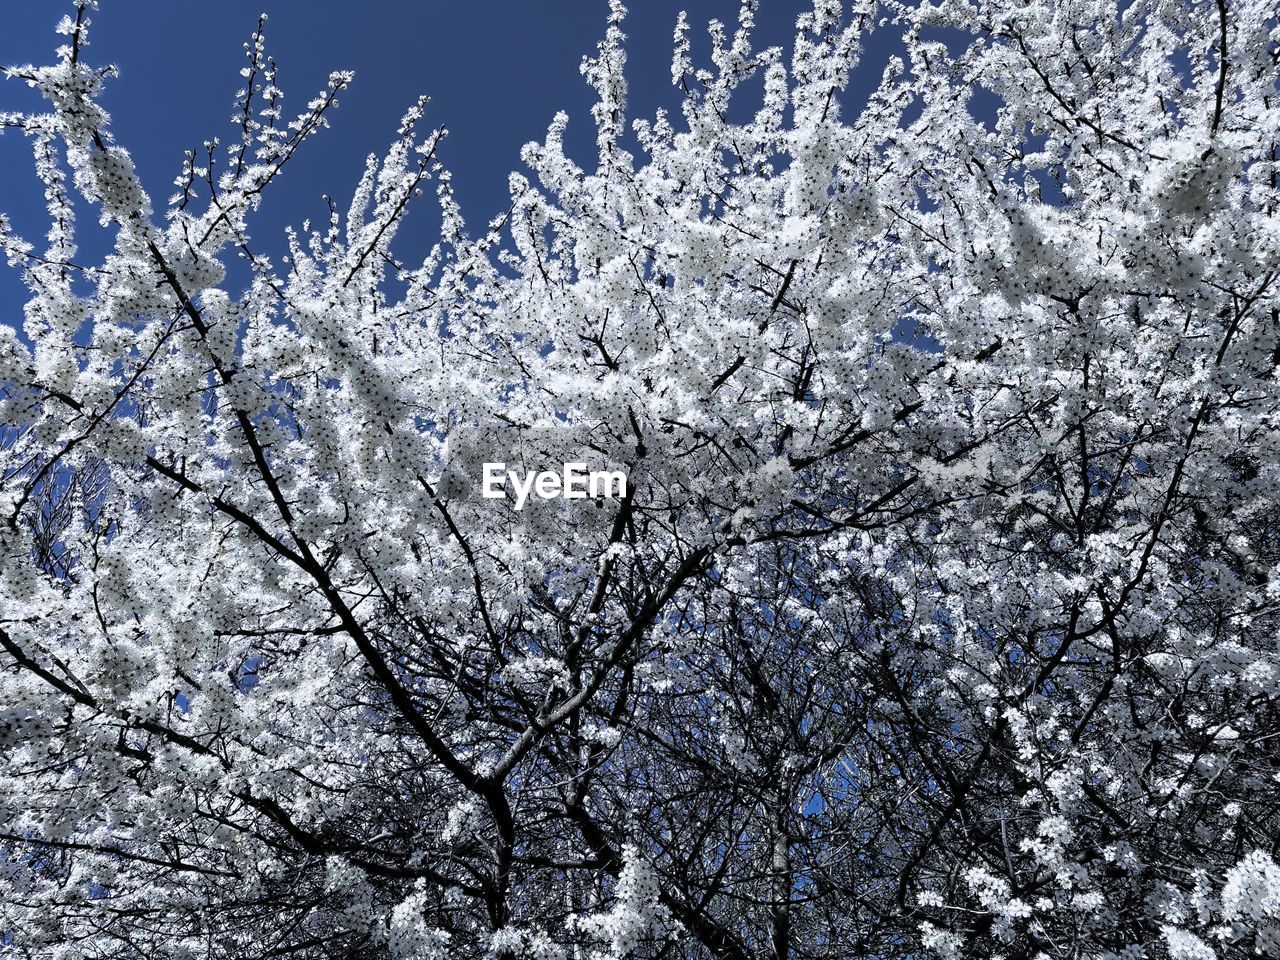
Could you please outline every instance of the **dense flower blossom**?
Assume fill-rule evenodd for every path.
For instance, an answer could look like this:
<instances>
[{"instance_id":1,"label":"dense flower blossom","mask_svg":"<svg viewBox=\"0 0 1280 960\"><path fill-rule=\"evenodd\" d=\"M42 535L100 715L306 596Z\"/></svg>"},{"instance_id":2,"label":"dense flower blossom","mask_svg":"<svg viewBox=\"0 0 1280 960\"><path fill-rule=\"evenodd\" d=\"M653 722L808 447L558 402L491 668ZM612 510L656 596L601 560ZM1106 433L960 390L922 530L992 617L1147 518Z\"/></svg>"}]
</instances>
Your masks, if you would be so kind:
<instances>
[{"instance_id":1,"label":"dense flower blossom","mask_svg":"<svg viewBox=\"0 0 1280 960\"><path fill-rule=\"evenodd\" d=\"M709 65L694 60L689 16L676 24L672 74L682 111L634 121L626 111L625 7L611 2L600 47L581 67L596 96L594 157L567 155L565 114L523 151L508 210L476 231L464 222L424 100L413 101L388 147L322 222L288 230L279 263L257 251L259 201L293 156L324 130L353 75L339 72L291 120L260 21L248 45L232 135L187 155L166 202L151 199L99 101L111 73L90 63L88 0L62 22L56 63L7 70L45 95L46 111L0 115L0 126L27 135L51 224L42 244L0 219L0 246L31 292L18 328L0 329L0 956L80 958L845 958L1233 958L1280 952L1280 498L1279 26L1273 0L814 0L788 49L754 45L755 0L731 24L711 23ZM626 473L624 498L503 500L480 496L484 463L526 472L569 462ZM432 250L406 250L398 230L411 209L434 201L442 229ZM87 208L112 232L112 251L92 265L77 254L77 212ZM870 35L896 38L888 64L867 59ZM846 89L855 69L881 75L863 100Z\"/></svg>"}]
</instances>

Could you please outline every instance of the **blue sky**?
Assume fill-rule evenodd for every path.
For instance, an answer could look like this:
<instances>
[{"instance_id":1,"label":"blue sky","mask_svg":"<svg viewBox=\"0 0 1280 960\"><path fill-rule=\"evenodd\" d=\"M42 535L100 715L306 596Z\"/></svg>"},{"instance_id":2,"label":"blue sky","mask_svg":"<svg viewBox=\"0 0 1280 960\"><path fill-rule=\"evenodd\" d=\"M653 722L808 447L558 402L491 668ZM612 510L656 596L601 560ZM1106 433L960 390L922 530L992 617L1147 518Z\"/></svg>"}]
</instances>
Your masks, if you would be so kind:
<instances>
[{"instance_id":1,"label":"blue sky","mask_svg":"<svg viewBox=\"0 0 1280 960\"><path fill-rule=\"evenodd\" d=\"M93 19L87 62L118 65L104 100L117 140L132 151L144 184L160 207L171 191L184 151L212 136L232 137L231 115L244 49L260 12L268 12L267 49L277 60L287 116L299 111L334 69L353 69L357 78L328 130L312 142L268 193L252 229L258 248L278 254L284 227L326 216L321 196L329 192L343 209L368 154L389 144L400 116L420 93L432 97L426 123L450 128L441 156L453 173L455 190L473 232L506 206L507 172L520 168L519 149L527 140L540 139L557 109L570 112L569 145L585 163L591 160L590 90L579 74L579 63L603 35L607 0L363 0L354 3L337 0L103 0ZM632 0L627 25L632 118L678 104L669 76L672 31L679 9L689 10L696 55L708 50L704 23L712 17L735 23L737 0ZM0 17L0 64L51 62L59 41L52 28L72 6L59 0L8 0ZM0 135L0 206L25 238L40 242L46 226L27 141L19 133ZM809 6L806 0L762 0L756 46L790 45L795 17ZM0 268L0 321L19 324L24 291L14 270ZM0 82L0 112L38 106L38 98L18 80ZM405 239L423 250L401 249L411 260L421 256L432 238L430 198ZM866 89L878 80L885 58L872 55L853 87ZM101 240L83 237L83 260L101 252Z\"/></svg>"}]
</instances>

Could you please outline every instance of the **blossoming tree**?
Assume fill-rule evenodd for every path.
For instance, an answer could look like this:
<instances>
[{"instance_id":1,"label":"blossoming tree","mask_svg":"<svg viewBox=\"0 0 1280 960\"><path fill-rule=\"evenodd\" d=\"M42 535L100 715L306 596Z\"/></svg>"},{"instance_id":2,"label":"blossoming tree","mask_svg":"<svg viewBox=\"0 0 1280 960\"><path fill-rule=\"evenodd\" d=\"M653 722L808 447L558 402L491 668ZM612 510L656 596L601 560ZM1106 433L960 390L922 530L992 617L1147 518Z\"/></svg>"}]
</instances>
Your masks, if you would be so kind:
<instances>
[{"instance_id":1,"label":"blossoming tree","mask_svg":"<svg viewBox=\"0 0 1280 960\"><path fill-rule=\"evenodd\" d=\"M627 122L622 5L614 0L604 41L582 71L598 95L592 164L565 156L561 115L510 178L511 208L474 236L465 229L420 102L328 223L288 234L288 256L275 263L255 249L258 201L292 157L325 127L350 74L339 74L290 121L259 28L250 44L235 138L188 157L167 204L153 204L97 101L107 72L87 59L88 0L76 3L55 64L8 70L46 96L48 111L0 116L30 140L51 223L44 243L27 242L0 219L0 244L30 290L22 324L0 325L0 954L20 957L781 958L872 957L1213 958L1280 952L1280 390L1278 14L1270 0L1069 0L815 1L788 51L752 47L753 0L733 27L713 23L711 65L693 64L681 18L672 72L683 114ZM585 463L627 472L626 498L502 500L479 496L482 463ZM903 48L864 103L844 92L871 31L894 31ZM394 239L407 211L433 187L442 216L439 244L410 258ZM76 259L76 212L88 203L114 235L100 264Z\"/></svg>"}]
</instances>

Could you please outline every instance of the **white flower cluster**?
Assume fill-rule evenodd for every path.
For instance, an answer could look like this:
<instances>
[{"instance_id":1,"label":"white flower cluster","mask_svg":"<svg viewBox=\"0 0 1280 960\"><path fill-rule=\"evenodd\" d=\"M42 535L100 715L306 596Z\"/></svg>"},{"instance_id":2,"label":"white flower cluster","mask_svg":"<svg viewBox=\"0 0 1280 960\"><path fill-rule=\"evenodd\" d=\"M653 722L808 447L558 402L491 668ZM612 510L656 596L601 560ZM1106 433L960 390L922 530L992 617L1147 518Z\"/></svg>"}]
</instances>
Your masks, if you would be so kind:
<instances>
[{"instance_id":1,"label":"white flower cluster","mask_svg":"<svg viewBox=\"0 0 1280 960\"><path fill-rule=\"evenodd\" d=\"M904 956L1203 960L1280 953L1275 747L1280 741L1280 108L1275 0L812 0L788 43L759 48L756 0L708 28L709 60L697 63L690 16L677 20L672 76L680 107L638 121L629 114L625 6L610 0L602 42L581 68L594 97L594 150L558 114L509 180L510 208L469 228L422 98L319 221L285 232L286 256L263 254L264 196L330 119L353 75L335 72L290 120L261 20L246 47L231 133L185 155L165 208L155 210L101 103L107 71L89 64L89 1L71 5L54 65L10 68L45 97L0 125L26 136L49 226L34 244L0 214L0 247L28 292L0 341L0 956L383 956L452 960ZM467 494L498 461L517 471L589 462L625 472L627 497L515 500ZM405 220L423 201L438 208L439 236L419 250ZM86 210L105 223L109 250L80 240Z\"/></svg>"},{"instance_id":2,"label":"white flower cluster","mask_svg":"<svg viewBox=\"0 0 1280 960\"><path fill-rule=\"evenodd\" d=\"M646 945L659 943L678 936L681 928L672 919L669 909L662 903L659 879L634 845L626 845L622 851L622 868L616 881L613 906L606 912L571 917L570 924L572 929L583 934L590 940L603 943L603 949L591 952L591 960L624 960Z\"/></svg>"}]
</instances>

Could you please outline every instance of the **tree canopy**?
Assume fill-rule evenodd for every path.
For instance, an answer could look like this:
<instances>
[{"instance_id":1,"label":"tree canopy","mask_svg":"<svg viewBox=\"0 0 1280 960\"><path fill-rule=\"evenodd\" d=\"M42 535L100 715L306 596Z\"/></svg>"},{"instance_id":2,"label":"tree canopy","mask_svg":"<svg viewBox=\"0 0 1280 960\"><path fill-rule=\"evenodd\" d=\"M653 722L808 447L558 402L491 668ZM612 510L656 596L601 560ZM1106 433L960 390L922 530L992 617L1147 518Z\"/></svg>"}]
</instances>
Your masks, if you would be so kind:
<instances>
[{"instance_id":1,"label":"tree canopy","mask_svg":"<svg viewBox=\"0 0 1280 960\"><path fill-rule=\"evenodd\" d=\"M711 63L692 61L685 17L676 28L671 80L683 94L681 114L627 117L623 5L612 0L603 41L582 70L597 95L591 162L566 155L562 114L510 177L510 209L470 230L452 197L441 130L426 131L421 100L329 221L288 231L287 258L259 253L259 201L298 150L317 148L351 74L339 73L296 114L286 108L260 23L249 45L233 136L188 156L164 204L146 194L98 99L109 74L85 49L91 0L79 0L54 63L7 70L45 95L47 111L0 115L29 139L50 219L44 241L23 240L0 218L0 244L31 292L22 321L0 326L0 956L61 958L832 958L1222 958L1280 954L1280 345L1279 26L1273 0L815 1L788 50L752 46L753 0L735 25L711 24ZM483 463L539 470L579 462L628 475L626 497L514 501L480 496ZM873 32L902 44L864 101L845 93ZM430 251L402 249L397 228L433 192L442 228ZM77 259L76 216L88 205L112 232L115 247L97 263Z\"/></svg>"}]
</instances>

